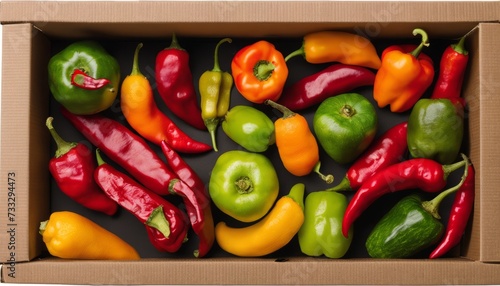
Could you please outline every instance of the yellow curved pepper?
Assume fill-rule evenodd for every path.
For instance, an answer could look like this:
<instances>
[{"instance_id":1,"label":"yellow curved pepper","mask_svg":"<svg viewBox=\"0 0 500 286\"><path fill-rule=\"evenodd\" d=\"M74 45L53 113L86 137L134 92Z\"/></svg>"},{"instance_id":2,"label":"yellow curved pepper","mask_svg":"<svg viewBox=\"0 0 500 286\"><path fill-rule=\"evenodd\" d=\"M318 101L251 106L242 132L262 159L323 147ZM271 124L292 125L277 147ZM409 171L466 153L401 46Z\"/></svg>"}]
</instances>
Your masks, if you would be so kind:
<instances>
[{"instance_id":1,"label":"yellow curved pepper","mask_svg":"<svg viewBox=\"0 0 500 286\"><path fill-rule=\"evenodd\" d=\"M305 185L300 183L293 186L288 195L281 197L271 211L261 220L255 224L242 228L233 228L228 226L223 222L218 223L215 230L215 234L217 242L221 248L231 254L243 257L254 257L263 256L275 252L290 242L290 241L298 231L304 222L303 201L304 191Z\"/></svg>"},{"instance_id":2,"label":"yellow curved pepper","mask_svg":"<svg viewBox=\"0 0 500 286\"><path fill-rule=\"evenodd\" d=\"M141 258L134 248L119 237L90 220L78 214L67 211L53 212L48 220L41 222L39 231L48 250L51 255L61 258L78 259L124 260L137 260Z\"/></svg>"}]
</instances>

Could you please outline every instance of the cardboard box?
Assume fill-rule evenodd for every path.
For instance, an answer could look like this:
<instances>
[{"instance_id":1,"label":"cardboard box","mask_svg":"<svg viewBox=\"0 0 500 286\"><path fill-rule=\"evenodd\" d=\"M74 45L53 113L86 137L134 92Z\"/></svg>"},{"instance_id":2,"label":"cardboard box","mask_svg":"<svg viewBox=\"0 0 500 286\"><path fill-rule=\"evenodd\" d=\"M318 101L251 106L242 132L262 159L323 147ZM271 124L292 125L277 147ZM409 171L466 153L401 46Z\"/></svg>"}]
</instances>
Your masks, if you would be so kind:
<instances>
[{"instance_id":1,"label":"cardboard box","mask_svg":"<svg viewBox=\"0 0 500 286\"><path fill-rule=\"evenodd\" d=\"M498 2L395 2L293 1L245 1L99 2L3 1L0 5L0 19L3 25L3 43L1 135L0 241L1 281L11 283L116 284L500 284L500 227L500 199L499 152L497 147L500 136L498 109L500 105L500 48L500 6ZM426 29L434 39L456 39L472 30L467 42L470 53L470 62L463 93L469 106L468 113L467 151L477 171L475 204L470 226L459 249L453 257L434 260L424 259L377 260L354 255L340 260L305 257L296 251L262 258L238 258L217 252L201 260L182 255L169 257L149 257L136 262L86 261L71 261L48 257L38 230L39 222L47 219L50 213L62 203L55 199L47 164L53 152L50 135L44 127L45 118L54 112L50 93L48 89L46 67L55 46L77 39L93 38L110 42L130 43L167 41L173 32L186 39L214 39L228 36L248 40L270 38L278 40L289 39L298 46L302 35L319 30L343 30L361 34L383 44L395 39L411 38L410 31L417 26Z\"/></svg>"}]
</instances>

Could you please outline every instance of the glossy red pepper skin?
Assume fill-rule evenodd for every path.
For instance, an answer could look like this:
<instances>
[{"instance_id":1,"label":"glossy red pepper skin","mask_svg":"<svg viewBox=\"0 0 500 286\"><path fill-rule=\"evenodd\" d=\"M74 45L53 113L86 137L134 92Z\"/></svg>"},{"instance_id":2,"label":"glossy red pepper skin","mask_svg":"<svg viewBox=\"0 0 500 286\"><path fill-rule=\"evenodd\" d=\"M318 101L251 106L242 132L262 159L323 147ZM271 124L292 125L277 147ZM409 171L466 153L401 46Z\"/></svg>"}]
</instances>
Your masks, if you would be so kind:
<instances>
[{"instance_id":1,"label":"glossy red pepper skin","mask_svg":"<svg viewBox=\"0 0 500 286\"><path fill-rule=\"evenodd\" d=\"M117 203L135 216L140 221L145 224L151 243L160 251L175 252L179 250L185 240L188 229L187 219L184 213L171 203L160 196L142 186L134 180L108 164L104 163L99 165L95 171L94 176L96 182L107 195ZM167 237L155 227L149 225L148 222L153 212L161 206L170 230Z\"/></svg>"},{"instance_id":2,"label":"glossy red pepper skin","mask_svg":"<svg viewBox=\"0 0 500 286\"><path fill-rule=\"evenodd\" d=\"M438 258L447 253L450 249L459 244L461 238L464 233L471 213L473 208L475 195L475 171L473 166L471 163L468 168L468 175L461 187L458 189L453 202L445 233L441 241L438 245L432 252L429 257L430 259Z\"/></svg>"},{"instance_id":3,"label":"glossy red pepper skin","mask_svg":"<svg viewBox=\"0 0 500 286\"><path fill-rule=\"evenodd\" d=\"M176 173L180 180L186 184L188 188L182 187L175 190L177 194L183 194L183 196L190 199L185 200L185 204L193 230L199 236L199 248L195 252L196 257L203 257L209 252L213 245L215 239L214 224L211 208L210 199L205 187L205 184L192 168L185 162L183 158L164 141L161 145L162 152L163 152L171 169Z\"/></svg>"},{"instance_id":4,"label":"glossy red pepper skin","mask_svg":"<svg viewBox=\"0 0 500 286\"><path fill-rule=\"evenodd\" d=\"M370 147L367 151L362 154L360 158L353 163L346 173L346 175L338 185L327 190L333 191L358 190L364 182L380 171L392 165L400 162L404 160L404 157L407 152L407 122L402 122L392 127L379 137Z\"/></svg>"},{"instance_id":5,"label":"glossy red pepper skin","mask_svg":"<svg viewBox=\"0 0 500 286\"><path fill-rule=\"evenodd\" d=\"M156 58L155 71L155 78L158 92L166 105L175 115L194 127L201 130L206 130L206 127L201 116L201 109L198 102L195 86L194 87L192 73L189 66L189 56L188 52L179 46L176 36L173 35L171 45L158 53Z\"/></svg>"},{"instance_id":6,"label":"glossy red pepper skin","mask_svg":"<svg viewBox=\"0 0 500 286\"><path fill-rule=\"evenodd\" d=\"M441 191L446 185L449 173L465 165L465 160L451 165L442 165L431 159L420 158L416 158L397 163L392 165L375 174L361 185L349 203L345 212L342 224L342 233L347 237L348 231L355 220L375 201L382 196L389 193L410 189L419 189L428 193L433 193Z\"/></svg>"},{"instance_id":7,"label":"glossy red pepper skin","mask_svg":"<svg viewBox=\"0 0 500 286\"><path fill-rule=\"evenodd\" d=\"M110 80L104 78L100 79L93 78L83 71L79 69L75 69L72 74L71 77L71 84L80 88L88 90L96 90L101 88L110 83ZM79 82L77 79L78 76L81 80Z\"/></svg>"},{"instance_id":8,"label":"glossy red pepper skin","mask_svg":"<svg viewBox=\"0 0 500 286\"><path fill-rule=\"evenodd\" d=\"M93 173L97 166L92 152L87 146L81 143L71 142L64 141L56 132L52 125L52 117L47 118L47 126L58 146L55 157L50 159L48 167L51 174L60 190L73 200L87 208L104 213L108 215L114 215L119 207L116 203L104 194L94 180Z\"/></svg>"},{"instance_id":9,"label":"glossy red pepper skin","mask_svg":"<svg viewBox=\"0 0 500 286\"><path fill-rule=\"evenodd\" d=\"M333 96L344 93L363 86L373 85L375 78L375 73L365 67L343 64L334 64L318 72L303 78L285 89L278 102L279 103L294 111L305 109L312 106L320 103L327 98Z\"/></svg>"},{"instance_id":10,"label":"glossy red pepper skin","mask_svg":"<svg viewBox=\"0 0 500 286\"><path fill-rule=\"evenodd\" d=\"M449 45L443 53L440 62L438 77L431 96L432 99L446 98L451 100L460 102L465 107L465 101L461 96L463 82L469 58L468 51L464 48L465 37L462 37L460 41L456 44Z\"/></svg>"}]
</instances>

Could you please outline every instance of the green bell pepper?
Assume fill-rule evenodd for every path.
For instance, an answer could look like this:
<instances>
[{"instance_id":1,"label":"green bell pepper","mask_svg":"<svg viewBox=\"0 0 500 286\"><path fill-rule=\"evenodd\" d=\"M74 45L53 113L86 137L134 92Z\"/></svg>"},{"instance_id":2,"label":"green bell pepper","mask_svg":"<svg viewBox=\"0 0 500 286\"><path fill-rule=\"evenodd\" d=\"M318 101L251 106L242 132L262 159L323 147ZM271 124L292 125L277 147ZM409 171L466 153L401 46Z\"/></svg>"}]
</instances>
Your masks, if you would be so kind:
<instances>
[{"instance_id":1,"label":"green bell pepper","mask_svg":"<svg viewBox=\"0 0 500 286\"><path fill-rule=\"evenodd\" d=\"M98 43L94 41L80 41L71 44L51 58L48 64L48 70L49 88L56 101L65 107L70 112L81 115L94 114L109 108L113 103L118 93L118 89L120 81L120 69L117 60L112 56Z\"/></svg>"},{"instance_id":2,"label":"green bell pepper","mask_svg":"<svg viewBox=\"0 0 500 286\"><path fill-rule=\"evenodd\" d=\"M319 256L324 255L330 258L340 258L344 256L348 250L351 244L353 235L353 230L351 227L347 239L342 233L341 226L344 213L348 204L347 199L344 195L337 192L325 191L317 191L309 194L305 199L304 210L305 215L304 222L298 233L299 244L302 252L307 255L312 256Z\"/></svg>"},{"instance_id":3,"label":"green bell pepper","mask_svg":"<svg viewBox=\"0 0 500 286\"><path fill-rule=\"evenodd\" d=\"M407 139L409 151L413 157L434 159L442 164L449 164L455 161L460 151L464 133L464 110L462 105L458 102L454 103L447 99L420 99L415 105L412 110L408 120L407 135Z\"/></svg>"},{"instance_id":4,"label":"green bell pepper","mask_svg":"<svg viewBox=\"0 0 500 286\"><path fill-rule=\"evenodd\" d=\"M269 146L275 143L274 123L265 113L251 106L238 105L231 108L227 113L222 123L223 130L228 137L247 150L253 152L263 152L267 150Z\"/></svg>"}]
</instances>

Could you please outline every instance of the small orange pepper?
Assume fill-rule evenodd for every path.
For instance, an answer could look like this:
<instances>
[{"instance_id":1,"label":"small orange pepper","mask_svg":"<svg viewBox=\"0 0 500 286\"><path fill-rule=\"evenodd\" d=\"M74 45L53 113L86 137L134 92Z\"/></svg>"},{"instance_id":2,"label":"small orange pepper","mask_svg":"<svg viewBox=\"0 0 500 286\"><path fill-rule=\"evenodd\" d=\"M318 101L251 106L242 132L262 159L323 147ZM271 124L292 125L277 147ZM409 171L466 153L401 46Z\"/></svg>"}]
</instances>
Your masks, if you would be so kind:
<instances>
[{"instance_id":1,"label":"small orange pepper","mask_svg":"<svg viewBox=\"0 0 500 286\"><path fill-rule=\"evenodd\" d=\"M251 102L256 103L262 103L268 99L277 101L280 97L288 75L288 68L281 52L275 49L274 45L266 41L258 41L239 50L234 57L231 64L232 74L236 88L241 94L244 97Z\"/></svg>"},{"instance_id":2,"label":"small orange pepper","mask_svg":"<svg viewBox=\"0 0 500 286\"><path fill-rule=\"evenodd\" d=\"M399 46L391 46L384 50L382 57L382 67L377 71L374 83L373 94L375 100L380 108L390 105L391 112L404 112L412 108L415 103L419 100L427 89L432 83L434 75L434 70L433 61L427 56L421 52L424 46L429 46L427 33L421 29L414 29L413 35L422 35L422 40L421 44L411 51L409 45Z\"/></svg>"},{"instance_id":3,"label":"small orange pepper","mask_svg":"<svg viewBox=\"0 0 500 286\"><path fill-rule=\"evenodd\" d=\"M282 105L276 103L267 99L264 103L274 108L283 113L283 116L275 121L275 140L280 158L286 170L296 176L304 176L309 174L314 171L327 183L332 183L334 179L332 175L324 175L319 172L320 163L319 156L319 149L317 141L309 127L308 123L304 116L294 112Z\"/></svg>"}]
</instances>

